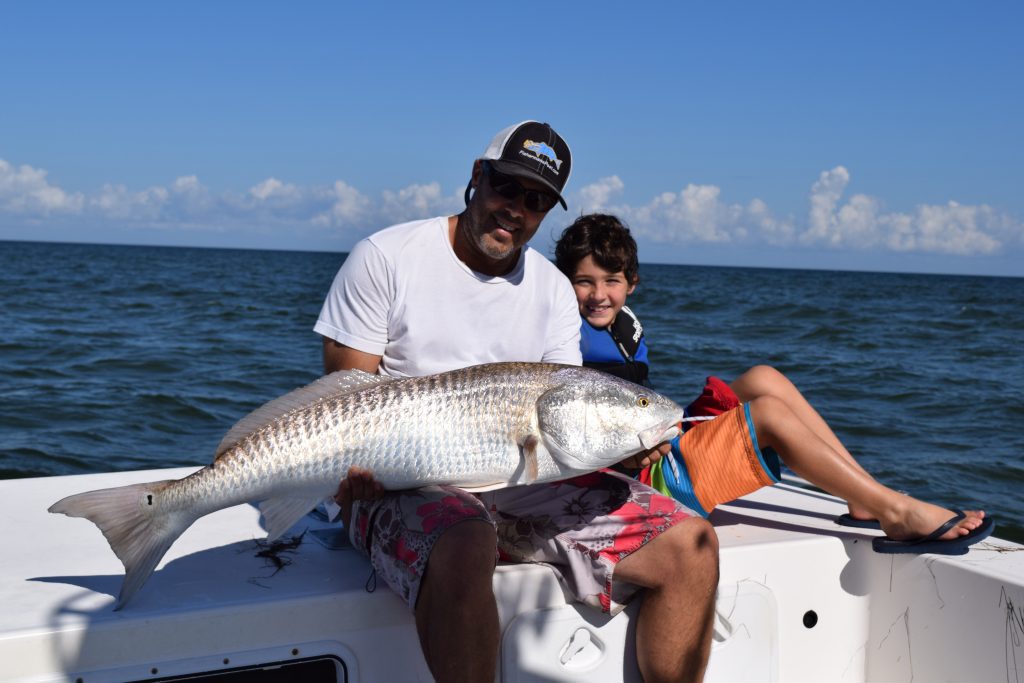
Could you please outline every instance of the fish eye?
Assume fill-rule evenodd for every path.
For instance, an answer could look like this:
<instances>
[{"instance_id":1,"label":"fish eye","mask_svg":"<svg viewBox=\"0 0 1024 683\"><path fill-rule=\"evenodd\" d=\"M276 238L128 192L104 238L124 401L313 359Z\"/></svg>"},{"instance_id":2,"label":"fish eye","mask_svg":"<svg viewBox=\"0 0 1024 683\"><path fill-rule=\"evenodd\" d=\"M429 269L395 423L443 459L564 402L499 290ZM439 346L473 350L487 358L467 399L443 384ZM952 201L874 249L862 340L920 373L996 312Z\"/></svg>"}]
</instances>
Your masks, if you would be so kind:
<instances>
[{"instance_id":1,"label":"fish eye","mask_svg":"<svg viewBox=\"0 0 1024 683\"><path fill-rule=\"evenodd\" d=\"M637 400L637 405L642 408L647 408L650 403L649 399L644 396L640 396Z\"/></svg>"}]
</instances>

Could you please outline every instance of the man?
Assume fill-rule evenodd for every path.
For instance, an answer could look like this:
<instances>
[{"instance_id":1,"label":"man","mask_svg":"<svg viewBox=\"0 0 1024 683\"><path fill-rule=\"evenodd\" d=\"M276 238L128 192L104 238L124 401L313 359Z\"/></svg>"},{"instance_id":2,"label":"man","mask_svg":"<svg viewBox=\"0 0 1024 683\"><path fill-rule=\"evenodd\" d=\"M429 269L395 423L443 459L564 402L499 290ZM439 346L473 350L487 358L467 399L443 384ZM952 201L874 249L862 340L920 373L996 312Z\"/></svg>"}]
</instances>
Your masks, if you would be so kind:
<instances>
[{"instance_id":1,"label":"man","mask_svg":"<svg viewBox=\"0 0 1024 683\"><path fill-rule=\"evenodd\" d=\"M414 610L422 651L437 681L486 681L495 677L500 633L492 580L496 554L508 561L549 562L579 600L614 614L640 589L646 589L636 628L638 665L646 681L700 680L707 662L718 568L717 537L708 523L677 503L626 477L599 473L559 483L511 488L473 496L454 487L433 487L407 492L383 492L371 473L353 468L336 495L354 546L368 554L376 571ZM580 364L578 311L572 287L547 259L526 245L556 202L567 208L561 194L572 168L569 147L549 125L529 121L502 130L474 163L463 213L390 227L357 244L336 277L314 330L323 335L325 372L354 368L396 376L424 375L487 362L520 361ZM631 459L634 465L650 463L668 450L666 446Z\"/></svg>"}]
</instances>

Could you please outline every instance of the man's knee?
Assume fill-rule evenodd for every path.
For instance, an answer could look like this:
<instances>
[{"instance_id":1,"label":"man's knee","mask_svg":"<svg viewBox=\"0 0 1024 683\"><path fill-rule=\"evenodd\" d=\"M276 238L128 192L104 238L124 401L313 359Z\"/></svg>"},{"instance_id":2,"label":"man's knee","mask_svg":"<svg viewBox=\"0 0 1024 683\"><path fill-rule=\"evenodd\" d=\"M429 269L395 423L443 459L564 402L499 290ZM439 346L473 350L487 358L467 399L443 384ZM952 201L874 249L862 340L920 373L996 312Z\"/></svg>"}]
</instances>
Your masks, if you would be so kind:
<instances>
[{"instance_id":1,"label":"man's knee","mask_svg":"<svg viewBox=\"0 0 1024 683\"><path fill-rule=\"evenodd\" d=\"M679 542L685 544L686 550L699 555L710 555L717 558L719 550L718 536L710 522L706 519L699 517L689 517L678 526L682 529Z\"/></svg>"},{"instance_id":2,"label":"man's knee","mask_svg":"<svg viewBox=\"0 0 1024 683\"><path fill-rule=\"evenodd\" d=\"M646 562L642 568L632 567L631 574L622 577L654 590L669 599L681 599L695 603L713 600L719 577L718 553L719 549L718 537L710 523L701 517L692 517L684 520L657 538L651 548L657 548L653 555L648 554L645 558Z\"/></svg>"},{"instance_id":3,"label":"man's knee","mask_svg":"<svg viewBox=\"0 0 1024 683\"><path fill-rule=\"evenodd\" d=\"M717 578L719 551L718 537L712 525L705 519L698 517L692 517L685 520L675 527L673 534L666 534L666 541L671 537L672 547L670 551L677 560L673 565L681 574L694 575L699 573L712 578Z\"/></svg>"}]
</instances>

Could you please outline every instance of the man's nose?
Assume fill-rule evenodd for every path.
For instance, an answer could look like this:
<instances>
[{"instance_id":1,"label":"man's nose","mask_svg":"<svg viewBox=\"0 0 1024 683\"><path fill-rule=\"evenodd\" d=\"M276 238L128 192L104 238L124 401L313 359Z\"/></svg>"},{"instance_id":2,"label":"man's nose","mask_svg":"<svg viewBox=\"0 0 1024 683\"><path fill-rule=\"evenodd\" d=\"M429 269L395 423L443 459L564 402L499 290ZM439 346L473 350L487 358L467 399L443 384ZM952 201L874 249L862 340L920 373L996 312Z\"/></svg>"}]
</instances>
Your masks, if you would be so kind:
<instances>
[{"instance_id":1,"label":"man's nose","mask_svg":"<svg viewBox=\"0 0 1024 683\"><path fill-rule=\"evenodd\" d=\"M507 199L506 204L510 213L515 216L519 217L524 215L526 210L525 205L525 193L521 193L513 199Z\"/></svg>"}]
</instances>

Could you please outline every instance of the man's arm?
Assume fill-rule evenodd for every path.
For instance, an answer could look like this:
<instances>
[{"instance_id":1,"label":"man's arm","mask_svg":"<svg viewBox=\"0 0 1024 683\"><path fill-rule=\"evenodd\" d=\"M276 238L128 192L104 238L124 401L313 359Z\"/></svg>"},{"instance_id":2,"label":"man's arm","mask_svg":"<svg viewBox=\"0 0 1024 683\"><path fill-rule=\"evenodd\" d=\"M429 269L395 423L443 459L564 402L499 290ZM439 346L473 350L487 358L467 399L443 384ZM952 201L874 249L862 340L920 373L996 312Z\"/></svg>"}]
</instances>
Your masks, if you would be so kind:
<instances>
[{"instance_id":1,"label":"man's arm","mask_svg":"<svg viewBox=\"0 0 1024 683\"><path fill-rule=\"evenodd\" d=\"M335 503L339 506L342 522L346 528L350 525L352 505L354 500L375 499L383 495L383 488L374 478L371 471L355 467L351 467L341 482L334 496ZM373 374L377 373L381 357L354 349L327 337L323 337L323 358L325 374L329 374L340 370L357 369Z\"/></svg>"},{"instance_id":2,"label":"man's arm","mask_svg":"<svg viewBox=\"0 0 1024 683\"><path fill-rule=\"evenodd\" d=\"M382 356L360 351L340 343L325 336L323 340L323 360L325 375L341 370L356 369L373 374L377 374Z\"/></svg>"}]
</instances>

